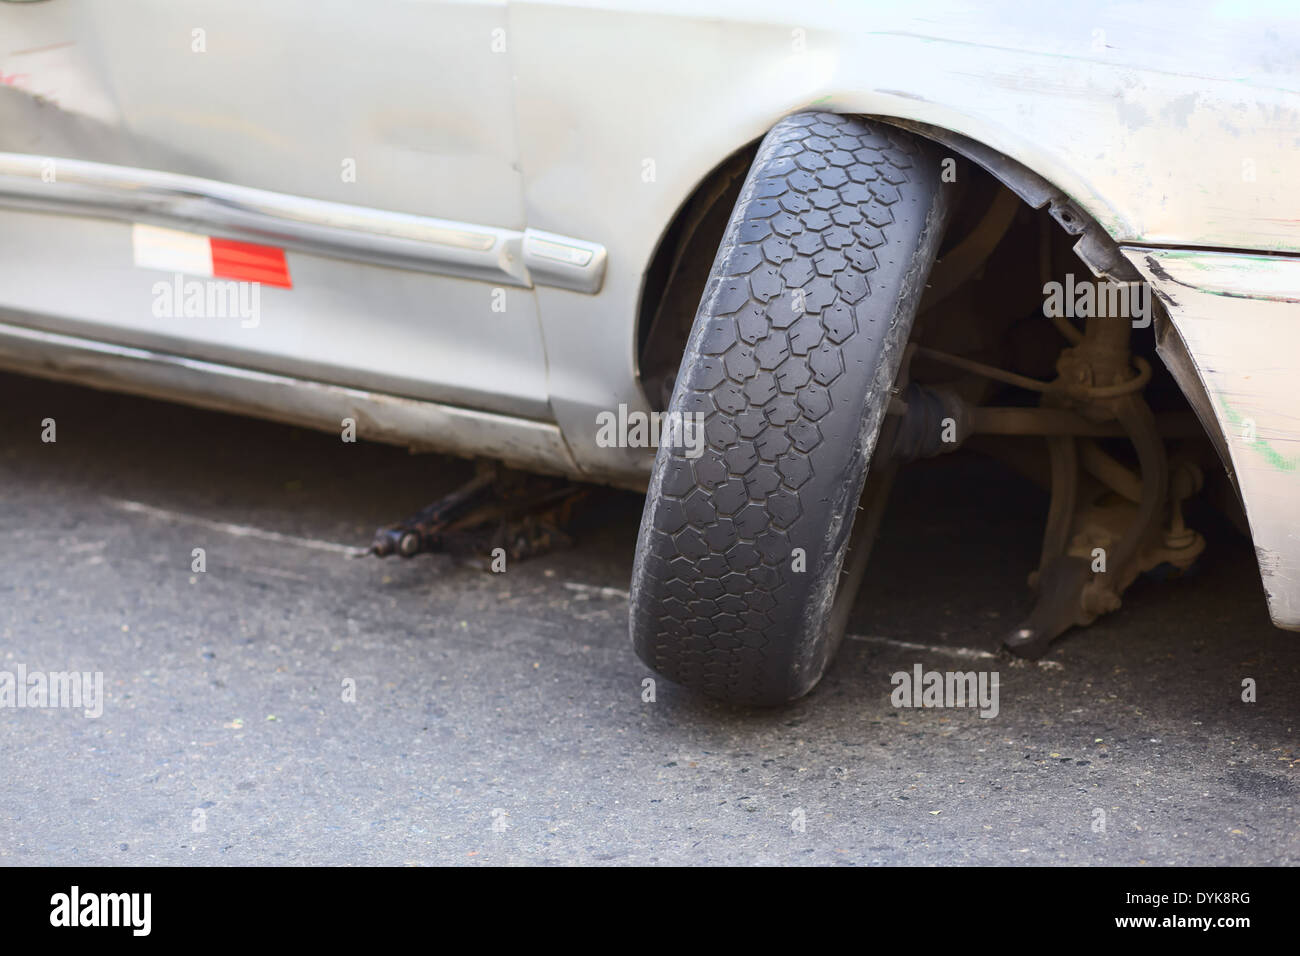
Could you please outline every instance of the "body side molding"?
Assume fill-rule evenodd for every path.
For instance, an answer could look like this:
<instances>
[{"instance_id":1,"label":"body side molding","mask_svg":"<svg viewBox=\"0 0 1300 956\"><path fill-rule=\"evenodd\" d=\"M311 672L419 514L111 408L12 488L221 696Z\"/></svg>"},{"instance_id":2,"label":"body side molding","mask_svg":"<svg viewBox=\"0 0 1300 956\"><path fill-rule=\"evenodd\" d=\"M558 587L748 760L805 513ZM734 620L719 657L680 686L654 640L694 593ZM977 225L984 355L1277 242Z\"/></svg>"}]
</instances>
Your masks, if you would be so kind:
<instances>
[{"instance_id":1,"label":"body side molding","mask_svg":"<svg viewBox=\"0 0 1300 956\"><path fill-rule=\"evenodd\" d=\"M92 162L14 153L0 153L0 205L39 211L75 214L227 234L236 238L370 263L526 287L543 284L594 295L602 287L607 256L603 245L532 229L517 230L431 218L250 188L197 177Z\"/></svg>"}]
</instances>

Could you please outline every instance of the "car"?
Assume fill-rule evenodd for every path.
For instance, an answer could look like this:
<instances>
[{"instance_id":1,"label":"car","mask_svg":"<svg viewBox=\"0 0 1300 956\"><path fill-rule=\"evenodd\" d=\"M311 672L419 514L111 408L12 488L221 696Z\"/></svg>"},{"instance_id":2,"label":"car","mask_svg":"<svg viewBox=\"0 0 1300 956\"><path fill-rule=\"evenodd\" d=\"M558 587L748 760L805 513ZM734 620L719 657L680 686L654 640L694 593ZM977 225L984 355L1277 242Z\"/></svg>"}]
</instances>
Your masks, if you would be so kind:
<instances>
[{"instance_id":1,"label":"car","mask_svg":"<svg viewBox=\"0 0 1300 956\"><path fill-rule=\"evenodd\" d=\"M911 4L703 0L264 2L0 3L0 367L495 462L555 477L528 504L572 503L571 480L646 492L630 594L630 634L640 657L659 674L732 705L782 705L815 686L840 640L890 488L907 462L968 446L1002 457L1052 490L1032 612L1003 642L1010 653L1038 657L1061 633L1114 610L1137 575L1186 573L1206 546L1185 508L1198 495L1248 524L1274 624L1300 630L1300 197L1294 175L1300 132L1300 26L1293 11L1261 2L1036 5L919 0ZM375 553L418 554L464 505L499 486L486 471L467 492L381 534Z\"/></svg>"}]
</instances>

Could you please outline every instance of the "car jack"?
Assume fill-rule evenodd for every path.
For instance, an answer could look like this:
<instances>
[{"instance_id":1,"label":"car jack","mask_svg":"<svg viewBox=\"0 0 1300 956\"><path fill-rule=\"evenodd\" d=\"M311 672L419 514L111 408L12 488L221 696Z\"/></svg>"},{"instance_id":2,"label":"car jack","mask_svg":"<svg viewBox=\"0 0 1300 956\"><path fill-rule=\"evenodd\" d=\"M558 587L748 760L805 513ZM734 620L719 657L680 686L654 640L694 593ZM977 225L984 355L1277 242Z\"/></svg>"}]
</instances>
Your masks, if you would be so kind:
<instances>
[{"instance_id":1,"label":"car jack","mask_svg":"<svg viewBox=\"0 0 1300 956\"><path fill-rule=\"evenodd\" d=\"M396 555L407 559L422 553L440 552L461 556L486 556L501 548L510 560L520 560L572 545L573 539L563 530L570 520L576 504L589 493L589 487L564 480L514 471L489 463L480 463L474 478L404 520L377 530L367 553L381 558Z\"/></svg>"}]
</instances>

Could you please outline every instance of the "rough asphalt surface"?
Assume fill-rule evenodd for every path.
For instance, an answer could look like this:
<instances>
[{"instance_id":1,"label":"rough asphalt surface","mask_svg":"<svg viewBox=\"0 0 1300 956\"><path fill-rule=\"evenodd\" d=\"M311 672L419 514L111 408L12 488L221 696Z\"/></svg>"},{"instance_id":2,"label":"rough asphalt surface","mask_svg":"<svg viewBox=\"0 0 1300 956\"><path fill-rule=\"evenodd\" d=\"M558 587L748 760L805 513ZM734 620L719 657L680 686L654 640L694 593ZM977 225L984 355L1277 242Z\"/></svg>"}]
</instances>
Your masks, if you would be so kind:
<instances>
[{"instance_id":1,"label":"rough asphalt surface","mask_svg":"<svg viewBox=\"0 0 1300 956\"><path fill-rule=\"evenodd\" d=\"M995 464L965 453L913 467L901 476L846 641L825 680L811 696L781 711L742 713L698 701L660 680L653 703L642 700L646 671L629 648L625 596L641 502L635 495L603 491L582 517L579 546L491 574L445 557L357 561L319 544L365 545L373 528L415 510L469 476L470 464L240 418L2 375L0 393L0 669L103 671L106 702L99 720L71 710L0 709L0 864L953 863L1282 864L1299 862L1300 637L1271 628L1249 544L1220 522L1201 523L1211 542L1197 576L1173 582L1139 581L1120 612L1056 645L1046 667L980 657L1030 606L1024 582L1036 556L1045 495ZM890 675L919 663L932 670L999 670L1000 713L989 720L968 709L895 710ZM57 443L42 443L40 422L56 419ZM1257 703L1241 702L1243 678L1257 681ZM206 572L191 571L193 548L206 549ZM291 536L279 541L222 524Z\"/></svg>"}]
</instances>

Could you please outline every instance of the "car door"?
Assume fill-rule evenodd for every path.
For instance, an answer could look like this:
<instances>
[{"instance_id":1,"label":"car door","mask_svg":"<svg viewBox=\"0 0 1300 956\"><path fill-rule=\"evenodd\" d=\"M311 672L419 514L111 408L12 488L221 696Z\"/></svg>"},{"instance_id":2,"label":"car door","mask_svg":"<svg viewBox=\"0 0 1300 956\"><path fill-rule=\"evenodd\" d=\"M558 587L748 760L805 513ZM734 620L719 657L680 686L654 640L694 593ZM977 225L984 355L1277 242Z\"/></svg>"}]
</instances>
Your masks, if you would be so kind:
<instances>
[{"instance_id":1,"label":"car door","mask_svg":"<svg viewBox=\"0 0 1300 956\"><path fill-rule=\"evenodd\" d=\"M547 416L545 362L529 275L523 263L523 217L504 0L191 0L0 2L0 308L5 322L322 381L535 418ZM251 296L225 304L191 296L195 279L232 278L258 280L255 318Z\"/></svg>"}]
</instances>

